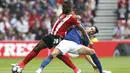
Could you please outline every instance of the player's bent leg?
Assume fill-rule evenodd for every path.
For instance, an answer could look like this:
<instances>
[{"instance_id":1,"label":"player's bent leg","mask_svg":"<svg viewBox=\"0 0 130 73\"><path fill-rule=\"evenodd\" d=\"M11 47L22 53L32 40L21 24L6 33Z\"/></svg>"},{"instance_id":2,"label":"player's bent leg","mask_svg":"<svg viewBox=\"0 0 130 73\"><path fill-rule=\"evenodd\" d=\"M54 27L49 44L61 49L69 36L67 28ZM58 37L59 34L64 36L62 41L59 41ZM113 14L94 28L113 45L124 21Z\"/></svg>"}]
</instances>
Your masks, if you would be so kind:
<instances>
[{"instance_id":1,"label":"player's bent leg","mask_svg":"<svg viewBox=\"0 0 130 73\"><path fill-rule=\"evenodd\" d=\"M97 66L100 73L104 73L102 71L102 69L103 71L102 66L99 59L98 58L98 57L95 52L94 54L90 55L93 61L96 65Z\"/></svg>"},{"instance_id":2,"label":"player's bent leg","mask_svg":"<svg viewBox=\"0 0 130 73\"><path fill-rule=\"evenodd\" d=\"M57 57L57 56L62 54L62 53L58 48L54 48L54 49L51 54L53 57Z\"/></svg>"},{"instance_id":3,"label":"player's bent leg","mask_svg":"<svg viewBox=\"0 0 130 73\"><path fill-rule=\"evenodd\" d=\"M37 55L40 51L41 50L47 47L43 41L41 40L39 41L39 43L33 48L33 50L24 58L24 60L21 62L20 63L17 63L17 66L15 66L12 68L12 71L13 71L13 68L17 67L18 68L17 71L21 69L21 73L22 73L22 71L27 63L30 62L32 59L37 56ZM12 73L13 73L13 72Z\"/></svg>"},{"instance_id":4,"label":"player's bent leg","mask_svg":"<svg viewBox=\"0 0 130 73\"><path fill-rule=\"evenodd\" d=\"M46 58L45 58L40 67L40 68L37 69L36 73L40 73L41 71L42 70L50 63L53 58L61 54L61 51L59 49L55 48L54 49L50 55Z\"/></svg>"},{"instance_id":5,"label":"player's bent leg","mask_svg":"<svg viewBox=\"0 0 130 73\"><path fill-rule=\"evenodd\" d=\"M96 55L94 50L84 46L82 48L77 51L81 54L88 55L90 55L91 56L93 61L96 65L98 68L100 73L102 73L102 66L97 56L98 55Z\"/></svg>"},{"instance_id":6,"label":"player's bent leg","mask_svg":"<svg viewBox=\"0 0 130 73\"><path fill-rule=\"evenodd\" d=\"M77 50L79 53L80 54L87 55L91 55L95 53L95 51L94 50L89 48L90 47L82 46L81 48Z\"/></svg>"}]
</instances>

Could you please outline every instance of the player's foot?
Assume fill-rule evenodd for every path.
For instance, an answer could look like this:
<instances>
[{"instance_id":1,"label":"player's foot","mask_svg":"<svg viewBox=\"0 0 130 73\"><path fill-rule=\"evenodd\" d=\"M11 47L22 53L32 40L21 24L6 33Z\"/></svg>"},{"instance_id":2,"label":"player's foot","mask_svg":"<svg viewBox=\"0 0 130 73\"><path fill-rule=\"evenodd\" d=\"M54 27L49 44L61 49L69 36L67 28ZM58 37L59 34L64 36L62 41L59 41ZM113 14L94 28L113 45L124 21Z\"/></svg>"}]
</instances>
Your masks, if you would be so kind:
<instances>
[{"instance_id":1,"label":"player's foot","mask_svg":"<svg viewBox=\"0 0 130 73\"><path fill-rule=\"evenodd\" d=\"M22 68L17 64L12 64L10 65L14 68L12 68L12 73L22 73L23 68Z\"/></svg>"},{"instance_id":2,"label":"player's foot","mask_svg":"<svg viewBox=\"0 0 130 73\"><path fill-rule=\"evenodd\" d=\"M36 72L37 73L41 73L42 71L41 67L40 69L39 67Z\"/></svg>"},{"instance_id":3,"label":"player's foot","mask_svg":"<svg viewBox=\"0 0 130 73\"><path fill-rule=\"evenodd\" d=\"M113 73L111 71L103 70L102 69L102 73Z\"/></svg>"},{"instance_id":4,"label":"player's foot","mask_svg":"<svg viewBox=\"0 0 130 73\"><path fill-rule=\"evenodd\" d=\"M81 73L82 71L81 70L76 68L75 70L74 68L74 73Z\"/></svg>"}]
</instances>

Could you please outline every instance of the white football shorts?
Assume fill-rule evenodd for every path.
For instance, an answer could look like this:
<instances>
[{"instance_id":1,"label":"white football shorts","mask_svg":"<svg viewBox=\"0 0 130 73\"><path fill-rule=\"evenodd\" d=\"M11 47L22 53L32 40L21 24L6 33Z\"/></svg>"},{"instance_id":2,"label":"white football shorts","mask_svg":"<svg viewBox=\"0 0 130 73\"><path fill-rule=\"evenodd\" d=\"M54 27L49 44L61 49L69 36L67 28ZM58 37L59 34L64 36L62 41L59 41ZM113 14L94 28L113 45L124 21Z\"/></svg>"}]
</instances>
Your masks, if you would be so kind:
<instances>
[{"instance_id":1,"label":"white football shorts","mask_svg":"<svg viewBox=\"0 0 130 73\"><path fill-rule=\"evenodd\" d=\"M78 50L83 47L83 46L72 41L67 40L63 40L55 47L58 48L62 53L62 55L65 55L66 53L70 53L79 55L78 51L76 50Z\"/></svg>"}]
</instances>

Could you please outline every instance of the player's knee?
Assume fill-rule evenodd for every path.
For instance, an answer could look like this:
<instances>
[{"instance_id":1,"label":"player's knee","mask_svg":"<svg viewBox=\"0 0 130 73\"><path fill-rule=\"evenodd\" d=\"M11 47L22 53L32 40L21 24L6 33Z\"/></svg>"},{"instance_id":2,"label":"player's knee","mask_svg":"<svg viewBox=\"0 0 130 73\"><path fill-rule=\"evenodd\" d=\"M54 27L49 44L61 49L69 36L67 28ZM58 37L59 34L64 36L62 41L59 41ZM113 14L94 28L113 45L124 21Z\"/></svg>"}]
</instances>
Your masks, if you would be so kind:
<instances>
[{"instance_id":1,"label":"player's knee","mask_svg":"<svg viewBox=\"0 0 130 73\"><path fill-rule=\"evenodd\" d=\"M90 54L94 54L96 52L92 49L90 49Z\"/></svg>"},{"instance_id":2,"label":"player's knee","mask_svg":"<svg viewBox=\"0 0 130 73\"><path fill-rule=\"evenodd\" d=\"M57 58L61 60L61 59L63 55L58 55Z\"/></svg>"},{"instance_id":3,"label":"player's knee","mask_svg":"<svg viewBox=\"0 0 130 73\"><path fill-rule=\"evenodd\" d=\"M33 51L34 50L36 52L40 52L42 49L47 48L47 47L42 40L34 47Z\"/></svg>"},{"instance_id":4,"label":"player's knee","mask_svg":"<svg viewBox=\"0 0 130 73\"><path fill-rule=\"evenodd\" d=\"M59 54L60 56L60 51L56 48L52 51L51 55L54 57L58 56Z\"/></svg>"}]
</instances>

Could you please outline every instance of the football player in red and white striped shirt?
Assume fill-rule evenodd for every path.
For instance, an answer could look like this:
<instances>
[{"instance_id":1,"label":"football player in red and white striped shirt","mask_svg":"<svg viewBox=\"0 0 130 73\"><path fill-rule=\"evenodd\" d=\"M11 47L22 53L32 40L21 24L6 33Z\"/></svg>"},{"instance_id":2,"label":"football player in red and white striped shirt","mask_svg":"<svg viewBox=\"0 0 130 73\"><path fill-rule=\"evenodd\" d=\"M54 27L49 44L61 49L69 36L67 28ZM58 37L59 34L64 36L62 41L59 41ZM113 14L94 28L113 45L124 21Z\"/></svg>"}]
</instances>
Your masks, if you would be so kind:
<instances>
[{"instance_id":1,"label":"football player in red and white striped shirt","mask_svg":"<svg viewBox=\"0 0 130 73\"><path fill-rule=\"evenodd\" d=\"M53 29L52 27L51 33L43 37L39 42L29 54L25 57L23 61L17 64L12 64L13 68L12 69L12 73L18 72L16 73L22 73L22 71L26 64L31 61L34 57L36 57L39 52L43 49L48 48L50 49L54 47L64 38L66 34L68 29L74 26L77 26L84 36L88 38L88 34L87 34L82 26L78 20L77 14L76 16L73 12L72 14L72 5L70 1L66 1L63 3L62 10L63 12L62 13L59 17L54 24ZM56 56L61 60L67 65L74 70L74 73L78 73L78 69L77 68L71 61L67 56ZM92 45L91 41L90 42Z\"/></svg>"}]
</instances>

